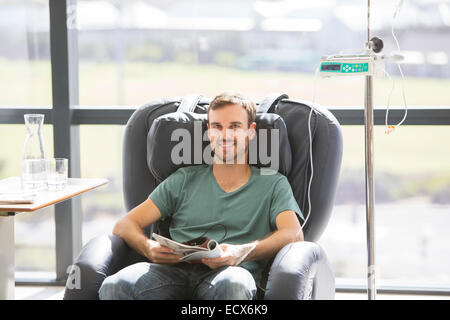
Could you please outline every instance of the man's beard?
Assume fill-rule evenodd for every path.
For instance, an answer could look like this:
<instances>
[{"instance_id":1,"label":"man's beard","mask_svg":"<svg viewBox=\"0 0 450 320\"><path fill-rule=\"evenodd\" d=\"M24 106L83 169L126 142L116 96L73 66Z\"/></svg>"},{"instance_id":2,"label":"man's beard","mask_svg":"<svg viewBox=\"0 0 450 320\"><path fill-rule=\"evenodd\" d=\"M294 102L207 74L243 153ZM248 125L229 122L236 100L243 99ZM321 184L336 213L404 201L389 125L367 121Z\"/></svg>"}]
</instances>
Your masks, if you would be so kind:
<instances>
[{"instance_id":1,"label":"man's beard","mask_svg":"<svg viewBox=\"0 0 450 320\"><path fill-rule=\"evenodd\" d=\"M228 143L223 143L217 144L214 152L214 156L216 160L216 163L221 164L246 164L247 162L246 156L249 146L248 137L242 142L232 141L231 147L227 150L223 150L223 145ZM227 142L231 144L231 141ZM238 145L241 144L242 146Z\"/></svg>"}]
</instances>

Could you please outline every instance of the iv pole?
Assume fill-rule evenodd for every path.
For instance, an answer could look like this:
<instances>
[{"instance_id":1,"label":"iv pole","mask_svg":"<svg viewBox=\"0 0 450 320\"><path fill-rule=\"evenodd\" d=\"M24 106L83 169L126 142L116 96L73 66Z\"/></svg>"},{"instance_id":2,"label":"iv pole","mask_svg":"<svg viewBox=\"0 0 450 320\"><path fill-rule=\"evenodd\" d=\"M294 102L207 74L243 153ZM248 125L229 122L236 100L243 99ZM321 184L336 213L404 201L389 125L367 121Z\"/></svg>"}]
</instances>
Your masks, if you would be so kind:
<instances>
[{"instance_id":1,"label":"iv pole","mask_svg":"<svg viewBox=\"0 0 450 320\"><path fill-rule=\"evenodd\" d=\"M368 299L373 301L376 297L375 276L375 261L374 224L374 185L373 166L374 160L373 129L374 125L373 112L373 97L372 93L373 89L373 76L368 74L365 78L365 89L364 106L365 110L364 114L365 118L365 178L366 200L367 242L368 264L367 270L368 290ZM367 29L367 48L372 51L372 45L370 39L370 0L368 0Z\"/></svg>"}]
</instances>

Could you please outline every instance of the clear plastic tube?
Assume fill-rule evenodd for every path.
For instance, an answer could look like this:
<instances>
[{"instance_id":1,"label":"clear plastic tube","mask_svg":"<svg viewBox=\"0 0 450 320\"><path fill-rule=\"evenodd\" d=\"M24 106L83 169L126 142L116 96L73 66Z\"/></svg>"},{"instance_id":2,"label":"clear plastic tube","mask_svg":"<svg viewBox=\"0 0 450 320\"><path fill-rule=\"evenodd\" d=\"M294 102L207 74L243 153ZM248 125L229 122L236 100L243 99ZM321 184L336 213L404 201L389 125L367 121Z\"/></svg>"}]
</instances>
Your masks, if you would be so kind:
<instances>
[{"instance_id":1,"label":"clear plastic tube","mask_svg":"<svg viewBox=\"0 0 450 320\"><path fill-rule=\"evenodd\" d=\"M405 78L400 63L396 62L399 71L402 78L402 96L404 104L405 110L404 116L401 121L397 124L393 126L388 126L388 115L389 111L390 99L392 92L393 88L389 94L386 114L385 124L386 128L386 133L390 133L397 127L403 124L407 116L408 108L406 100L405 89ZM391 29L391 33L393 37L395 43L399 52L401 52L399 42L395 34L395 24L397 20L403 4L403 0L400 0L398 4L394 13L392 26ZM392 78L391 78L385 70L385 74L387 74L392 81Z\"/></svg>"}]
</instances>

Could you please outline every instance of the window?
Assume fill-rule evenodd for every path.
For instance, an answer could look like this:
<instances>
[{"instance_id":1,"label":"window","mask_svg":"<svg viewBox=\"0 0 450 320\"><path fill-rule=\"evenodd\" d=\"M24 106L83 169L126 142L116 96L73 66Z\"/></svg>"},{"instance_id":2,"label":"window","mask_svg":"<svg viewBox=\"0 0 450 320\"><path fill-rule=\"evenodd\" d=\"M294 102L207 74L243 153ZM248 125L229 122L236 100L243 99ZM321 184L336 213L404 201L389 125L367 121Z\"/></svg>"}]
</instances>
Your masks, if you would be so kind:
<instances>
[{"instance_id":1,"label":"window","mask_svg":"<svg viewBox=\"0 0 450 320\"><path fill-rule=\"evenodd\" d=\"M0 85L1 89L0 108L51 106L51 74L49 36L49 13L48 0L12 1L0 0L0 65ZM15 219L15 257L16 271L36 271L43 272L54 271L55 265L55 247L54 242L55 228L53 220L53 207L31 214L21 213ZM6 124L0 126L0 179L12 176L20 176L21 168L21 158L26 134L25 125ZM53 134L51 125L44 125L43 134L45 146L47 154L53 154Z\"/></svg>"},{"instance_id":2,"label":"window","mask_svg":"<svg viewBox=\"0 0 450 320\"><path fill-rule=\"evenodd\" d=\"M446 245L447 227L450 217L450 166L449 139L450 131L448 126L404 126L397 129L394 134L385 135L383 126L377 126L374 133L375 165L375 219L376 251L375 262L379 283L400 282L404 284L417 283L450 286L450 274L448 270L450 251ZM343 162L335 206L331 220L320 241L332 262L337 277L365 279L367 266L365 194L364 175L364 128L360 126L343 126L344 148Z\"/></svg>"},{"instance_id":3,"label":"window","mask_svg":"<svg viewBox=\"0 0 450 320\"><path fill-rule=\"evenodd\" d=\"M9 1L1 0L0 5L0 44L0 85L2 91L0 107L23 106L51 106L51 74L49 40L49 18L48 1L43 0L19 1Z\"/></svg>"},{"instance_id":4,"label":"window","mask_svg":"<svg viewBox=\"0 0 450 320\"><path fill-rule=\"evenodd\" d=\"M363 92L364 84L361 78L314 78L314 72L322 55L361 52L367 37L366 2L354 0L330 1L245 1L193 0L173 1L77 0L77 13L79 76L79 106L113 109L119 106L136 107L154 99L197 93L210 97L224 91L239 91L257 101L274 92L287 93L293 100L312 101L326 107L361 107L364 99ZM375 126L375 216L377 277L383 282L395 281L403 283L440 284L450 287L450 279L446 231L450 202L449 127L430 124L426 126L402 126L389 136L384 134L384 126ZM388 62L385 67L395 84L389 104L394 107L403 107L402 90L404 86L408 107L450 107L450 68L449 61L450 5L447 1L405 0L395 22L395 32L405 58L401 65L406 78L403 83L396 63ZM0 40L4 45L0 49L0 84L3 88L0 107L51 106L51 89L48 0L14 1L0 0ZM362 126L344 126L344 157L334 213L320 241L328 255L338 278L366 280L366 249L364 171L364 131ZM83 244L96 235L110 232L115 221L125 213L122 195L122 166L121 161L123 125L80 125L81 177L106 177L111 181L108 185L83 196ZM29 234L37 222L32 215L19 215L16 238L17 248L17 266L45 271L52 264L51 237L47 237L38 258L27 261L31 242L19 242L41 236ZM23 125L1 124L0 129L0 178L21 174L18 165L25 135ZM384 55L395 54L398 49L391 32L397 1L384 0L371 4L371 35L384 39ZM393 84L389 77L374 79L374 108L385 108ZM54 213L49 210L36 227L53 232L51 222L45 224ZM51 126L45 125L44 139L51 149L53 139Z\"/></svg>"},{"instance_id":5,"label":"window","mask_svg":"<svg viewBox=\"0 0 450 320\"><path fill-rule=\"evenodd\" d=\"M109 180L108 184L98 189L94 192L84 194L81 200L83 215L83 245L95 236L111 233L115 222L126 213L123 202L122 183L122 136L124 127L112 125L105 126L91 125L82 125L80 129L81 176L84 178L105 178Z\"/></svg>"},{"instance_id":6,"label":"window","mask_svg":"<svg viewBox=\"0 0 450 320\"><path fill-rule=\"evenodd\" d=\"M197 92L207 96L214 96L220 91L242 91L254 99L261 99L269 92L285 92L295 99L311 100L314 71L322 55L336 54L342 51L360 53L366 40L366 4L360 1L322 1L313 3L272 1L210 1L200 0L164 2L160 1L93 1L79 0L78 7L80 77L80 105L140 105L153 99ZM445 32L448 28L445 11L449 4L431 5L421 1L409 1L400 13L396 22L396 35L406 56L402 66L408 79L405 87L409 105L447 105L450 100L446 89L450 72L448 57L450 48L442 47ZM331 106L362 105L362 83L360 79L319 80L317 102ZM397 51L391 32L392 18L395 11L396 1L380 1L372 5L372 34L384 39L384 54L389 55ZM375 102L384 107L392 84L388 78L376 80ZM404 105L401 98L399 73L395 64L389 62L386 69L396 80L396 87L391 100L391 105ZM441 23L433 19L427 17L441 16ZM418 50L417 43L427 42Z\"/></svg>"}]
</instances>

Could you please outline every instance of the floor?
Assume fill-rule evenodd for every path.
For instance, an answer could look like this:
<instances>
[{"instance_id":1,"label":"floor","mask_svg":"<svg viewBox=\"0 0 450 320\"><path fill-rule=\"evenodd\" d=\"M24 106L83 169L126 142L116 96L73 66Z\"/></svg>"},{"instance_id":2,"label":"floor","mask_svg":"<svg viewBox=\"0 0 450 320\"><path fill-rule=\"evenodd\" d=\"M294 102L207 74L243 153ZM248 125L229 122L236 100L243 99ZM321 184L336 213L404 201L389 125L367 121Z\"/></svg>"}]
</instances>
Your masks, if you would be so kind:
<instances>
[{"instance_id":1,"label":"floor","mask_svg":"<svg viewBox=\"0 0 450 320\"><path fill-rule=\"evenodd\" d=\"M50 286L46 287L40 286L16 286L15 291L15 300L62 300L64 293L64 287ZM435 296L413 295L384 294L378 294L377 297L378 300L450 300L450 296ZM351 293L343 293L337 292L335 299L338 300L367 300L367 294Z\"/></svg>"},{"instance_id":2,"label":"floor","mask_svg":"<svg viewBox=\"0 0 450 320\"><path fill-rule=\"evenodd\" d=\"M50 286L46 287L42 286L15 286L15 299L18 300L62 300L64 293L64 287L54 286Z\"/></svg>"}]
</instances>

